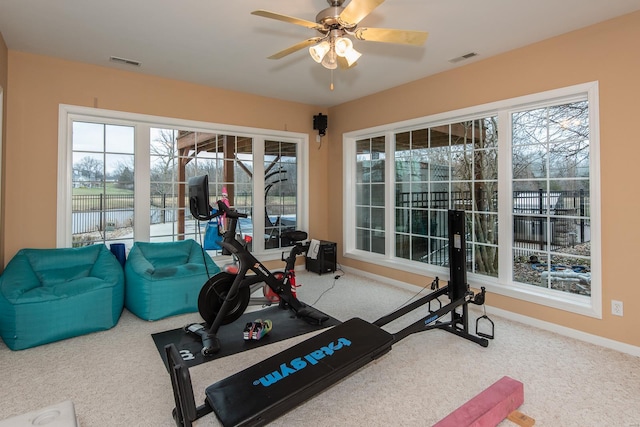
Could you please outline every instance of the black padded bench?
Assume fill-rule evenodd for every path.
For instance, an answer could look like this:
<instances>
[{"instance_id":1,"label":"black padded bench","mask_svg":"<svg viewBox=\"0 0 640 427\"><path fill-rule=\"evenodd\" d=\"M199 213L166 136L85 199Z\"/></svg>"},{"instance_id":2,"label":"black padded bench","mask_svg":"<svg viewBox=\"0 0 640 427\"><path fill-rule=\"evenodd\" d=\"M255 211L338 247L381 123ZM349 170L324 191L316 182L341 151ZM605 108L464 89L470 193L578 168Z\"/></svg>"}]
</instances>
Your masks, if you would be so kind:
<instances>
[{"instance_id":1,"label":"black padded bench","mask_svg":"<svg viewBox=\"0 0 640 427\"><path fill-rule=\"evenodd\" d=\"M370 323L358 318L353 318L216 383L205 389L206 400L224 426L246 426L261 425L271 421L350 374L391 349L393 335Z\"/></svg>"},{"instance_id":2,"label":"black padded bench","mask_svg":"<svg viewBox=\"0 0 640 427\"><path fill-rule=\"evenodd\" d=\"M220 381L206 388L205 404L196 408L188 369L173 344L165 346L176 402L173 415L178 425L191 426L191 422L213 411L224 426L254 426L266 424L337 382L390 350L394 339L393 335L370 323L358 318L353 318Z\"/></svg>"}]
</instances>

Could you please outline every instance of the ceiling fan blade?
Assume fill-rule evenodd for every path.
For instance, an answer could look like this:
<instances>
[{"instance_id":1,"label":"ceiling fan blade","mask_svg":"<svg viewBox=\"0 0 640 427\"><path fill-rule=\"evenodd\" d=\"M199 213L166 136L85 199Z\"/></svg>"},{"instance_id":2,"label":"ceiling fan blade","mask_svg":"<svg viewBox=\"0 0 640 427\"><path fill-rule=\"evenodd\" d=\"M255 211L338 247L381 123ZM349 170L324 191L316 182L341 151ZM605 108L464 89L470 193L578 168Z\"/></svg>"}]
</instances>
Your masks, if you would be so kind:
<instances>
[{"instance_id":1,"label":"ceiling fan blade","mask_svg":"<svg viewBox=\"0 0 640 427\"><path fill-rule=\"evenodd\" d=\"M418 31L402 30L378 28L357 28L354 35L357 39L367 41L381 42L412 45L419 46L424 44L428 36L428 32Z\"/></svg>"},{"instance_id":2,"label":"ceiling fan blade","mask_svg":"<svg viewBox=\"0 0 640 427\"><path fill-rule=\"evenodd\" d=\"M367 16L385 0L351 0L349 4L345 8L339 15L339 20L345 27L349 28L354 26Z\"/></svg>"},{"instance_id":3,"label":"ceiling fan blade","mask_svg":"<svg viewBox=\"0 0 640 427\"><path fill-rule=\"evenodd\" d=\"M281 21L301 26L312 29L323 29L323 26L315 22L310 21L297 18L277 13L264 10L256 10L250 13L257 16L264 17Z\"/></svg>"},{"instance_id":4,"label":"ceiling fan blade","mask_svg":"<svg viewBox=\"0 0 640 427\"><path fill-rule=\"evenodd\" d=\"M297 51L314 44L318 43L323 38L319 37L315 37L303 41L296 44L292 46L268 57L268 59L281 59L281 58Z\"/></svg>"}]
</instances>

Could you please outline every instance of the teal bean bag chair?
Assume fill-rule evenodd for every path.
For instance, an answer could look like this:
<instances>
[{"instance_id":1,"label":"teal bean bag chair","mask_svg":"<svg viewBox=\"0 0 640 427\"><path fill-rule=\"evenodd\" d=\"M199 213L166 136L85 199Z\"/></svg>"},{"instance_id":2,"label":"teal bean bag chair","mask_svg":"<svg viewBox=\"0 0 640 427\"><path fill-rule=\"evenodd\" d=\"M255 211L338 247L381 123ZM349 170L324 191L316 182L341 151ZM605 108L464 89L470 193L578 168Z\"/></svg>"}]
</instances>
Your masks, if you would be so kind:
<instances>
[{"instance_id":1,"label":"teal bean bag chair","mask_svg":"<svg viewBox=\"0 0 640 427\"><path fill-rule=\"evenodd\" d=\"M219 268L194 239L180 241L168 242L135 242L129 254L125 264L126 289L125 296L125 307L137 316L145 320L156 320L175 315L198 311L197 302L200 290L209 278L219 272Z\"/></svg>"},{"instance_id":2,"label":"teal bean bag chair","mask_svg":"<svg viewBox=\"0 0 640 427\"><path fill-rule=\"evenodd\" d=\"M124 296L124 276L122 267L113 254L102 244L76 248L40 249L23 249L17 252L0 277L0 336L11 350L20 350L97 331L106 330L115 326L123 310Z\"/></svg>"}]
</instances>

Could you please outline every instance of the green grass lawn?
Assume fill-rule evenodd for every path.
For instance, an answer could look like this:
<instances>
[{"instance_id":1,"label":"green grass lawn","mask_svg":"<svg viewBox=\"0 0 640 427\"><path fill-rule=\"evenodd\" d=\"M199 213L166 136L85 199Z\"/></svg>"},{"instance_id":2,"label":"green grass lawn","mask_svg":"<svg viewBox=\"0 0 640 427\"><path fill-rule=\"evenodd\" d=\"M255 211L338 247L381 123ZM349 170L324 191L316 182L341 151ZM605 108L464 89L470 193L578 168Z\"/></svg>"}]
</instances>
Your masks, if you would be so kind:
<instances>
[{"instance_id":1,"label":"green grass lawn","mask_svg":"<svg viewBox=\"0 0 640 427\"><path fill-rule=\"evenodd\" d=\"M103 193L103 188L99 187L91 188L83 187L78 188L73 188L72 193L74 195L97 195ZM106 183L106 194L133 194L133 190L117 188L115 183Z\"/></svg>"},{"instance_id":2,"label":"green grass lawn","mask_svg":"<svg viewBox=\"0 0 640 427\"><path fill-rule=\"evenodd\" d=\"M72 206L74 212L90 211L106 209L120 209L133 208L134 204L133 191L128 189L117 188L114 183L107 183L105 189L98 187L90 188L84 187L72 189Z\"/></svg>"}]
</instances>

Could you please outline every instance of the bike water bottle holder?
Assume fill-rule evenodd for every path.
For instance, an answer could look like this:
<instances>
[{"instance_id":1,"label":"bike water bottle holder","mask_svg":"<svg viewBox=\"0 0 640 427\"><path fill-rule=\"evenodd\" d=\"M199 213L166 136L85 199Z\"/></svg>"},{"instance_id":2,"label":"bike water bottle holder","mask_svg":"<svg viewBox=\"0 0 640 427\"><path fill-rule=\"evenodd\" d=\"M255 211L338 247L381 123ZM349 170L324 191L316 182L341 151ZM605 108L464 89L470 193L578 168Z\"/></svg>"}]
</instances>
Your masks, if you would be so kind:
<instances>
[{"instance_id":1,"label":"bike water bottle holder","mask_svg":"<svg viewBox=\"0 0 640 427\"><path fill-rule=\"evenodd\" d=\"M276 303L280 301L280 299L279 295L275 292L266 284L263 287L263 296L271 303Z\"/></svg>"}]
</instances>

